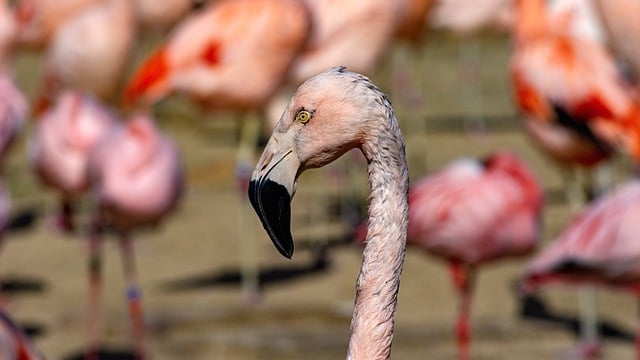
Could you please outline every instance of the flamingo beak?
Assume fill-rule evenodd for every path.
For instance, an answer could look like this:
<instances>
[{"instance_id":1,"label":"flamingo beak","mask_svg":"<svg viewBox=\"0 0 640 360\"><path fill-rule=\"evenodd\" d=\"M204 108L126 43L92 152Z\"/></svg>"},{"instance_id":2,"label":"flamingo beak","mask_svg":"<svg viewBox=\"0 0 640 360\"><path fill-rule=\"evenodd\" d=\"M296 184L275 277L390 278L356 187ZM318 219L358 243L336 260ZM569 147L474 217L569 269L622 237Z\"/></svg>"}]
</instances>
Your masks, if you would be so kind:
<instances>
[{"instance_id":1,"label":"flamingo beak","mask_svg":"<svg viewBox=\"0 0 640 360\"><path fill-rule=\"evenodd\" d=\"M287 141L287 133L274 133L266 147L252 175L248 191L250 201L268 234L278 251L287 258L292 258L294 247L290 228L291 214L291 200L295 192L296 181L301 164L296 153L293 141Z\"/></svg>"}]
</instances>

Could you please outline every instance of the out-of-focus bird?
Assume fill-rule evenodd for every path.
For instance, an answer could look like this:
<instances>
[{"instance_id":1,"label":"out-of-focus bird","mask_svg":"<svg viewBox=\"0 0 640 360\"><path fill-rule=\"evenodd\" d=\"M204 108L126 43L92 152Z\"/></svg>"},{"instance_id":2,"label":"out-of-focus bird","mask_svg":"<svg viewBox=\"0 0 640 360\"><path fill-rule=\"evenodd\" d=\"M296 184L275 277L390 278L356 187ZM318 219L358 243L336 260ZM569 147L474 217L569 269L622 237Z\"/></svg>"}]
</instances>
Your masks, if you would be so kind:
<instances>
[{"instance_id":1,"label":"out-of-focus bird","mask_svg":"<svg viewBox=\"0 0 640 360\"><path fill-rule=\"evenodd\" d=\"M144 359L144 327L141 298L141 292L138 286L131 232L141 227L158 225L176 207L183 192L184 174L179 152L175 144L158 130L151 119L145 116L136 115L122 127L113 131L99 143L89 157L88 173L93 196L97 207L90 242L89 278L90 286L89 310L88 357L96 356L97 350L99 310L98 301L101 288L101 233L106 228L111 228L118 232L127 286L126 292L133 331L134 344L137 358Z\"/></svg>"},{"instance_id":2,"label":"out-of-focus bird","mask_svg":"<svg viewBox=\"0 0 640 360\"><path fill-rule=\"evenodd\" d=\"M471 333L469 323L470 309L477 268L486 263L507 258L528 255L534 250L540 236L543 204L543 191L533 174L522 161L513 155L505 152L499 152L488 156L483 162L469 159L458 161L424 178L411 187L409 195L409 218L408 245L421 249L448 262L454 285L460 296L459 315L456 328L459 352L459 359L469 359Z\"/></svg>"},{"instance_id":3,"label":"out-of-focus bird","mask_svg":"<svg viewBox=\"0 0 640 360\"><path fill-rule=\"evenodd\" d=\"M571 29L571 16L549 17L544 3L539 0L518 0L513 38L514 47L510 65L516 103L522 115L525 128L535 142L554 160L563 165L590 167L607 159L615 149L636 158L640 158L640 110L633 91L620 74L611 56L602 45L587 38L575 36Z\"/></svg>"},{"instance_id":4,"label":"out-of-focus bird","mask_svg":"<svg viewBox=\"0 0 640 360\"><path fill-rule=\"evenodd\" d=\"M543 199L543 190L528 166L516 156L507 152L496 152L481 160L468 158L455 161L442 169L426 176L410 187L409 195L409 221L407 245L423 251L446 261L450 268L454 286L460 297L459 312L456 329L459 359L469 359L471 334L469 322L472 297L478 267L489 262L528 255L535 250L541 234ZM356 241L362 243L366 234L360 228L356 232Z\"/></svg>"},{"instance_id":5,"label":"out-of-focus bird","mask_svg":"<svg viewBox=\"0 0 640 360\"><path fill-rule=\"evenodd\" d=\"M0 69L0 166L3 163L7 153L22 129L26 119L28 111L28 106L27 101L23 93L18 89L13 81L8 74L4 73Z\"/></svg>"},{"instance_id":6,"label":"out-of-focus bird","mask_svg":"<svg viewBox=\"0 0 640 360\"><path fill-rule=\"evenodd\" d=\"M224 0L209 5L206 9L187 18L176 27L165 43L146 59L131 78L123 97L125 104L133 105L138 104L150 105L173 93L182 93L200 101L211 109L236 110L243 111L259 109L266 103L283 81L285 73L306 39L310 24L305 7L298 0L242 0L238 1Z\"/></svg>"},{"instance_id":7,"label":"out-of-focus bird","mask_svg":"<svg viewBox=\"0 0 640 360\"><path fill-rule=\"evenodd\" d=\"M366 77L337 66L309 79L298 88L274 130L252 175L249 190L249 198L272 241L281 254L289 258L293 255L293 242L290 229L290 201L295 189L297 177L306 169L321 167L333 161L352 148L360 149L368 161L369 180L371 187L367 241L364 250L362 267L356 284L356 296L347 359L389 359L390 355L398 288L404 257L408 216L408 172L403 139L388 97L383 93Z\"/></svg>"},{"instance_id":8,"label":"out-of-focus bird","mask_svg":"<svg viewBox=\"0 0 640 360\"><path fill-rule=\"evenodd\" d=\"M637 240L640 223L640 181L635 179L623 184L598 199L577 215L560 234L527 265L523 275L524 290L533 291L542 286L555 283L572 284L594 284L618 287L637 295L640 288L640 244ZM636 341L636 348L640 357L640 336Z\"/></svg>"},{"instance_id":9,"label":"out-of-focus bird","mask_svg":"<svg viewBox=\"0 0 640 360\"><path fill-rule=\"evenodd\" d=\"M631 70L631 77L636 84L640 75L640 24L638 23L636 15L640 13L640 1L636 0L618 0L614 1L606 0L593 0L596 4L605 29L608 35L608 39L611 44L614 51L626 64Z\"/></svg>"},{"instance_id":10,"label":"out-of-focus bird","mask_svg":"<svg viewBox=\"0 0 640 360\"><path fill-rule=\"evenodd\" d=\"M102 0L17 0L15 8L15 17L17 25L17 36L16 40L18 44L23 47L38 49L44 48L55 34L60 26L79 11Z\"/></svg>"},{"instance_id":11,"label":"out-of-focus bird","mask_svg":"<svg viewBox=\"0 0 640 360\"><path fill-rule=\"evenodd\" d=\"M543 0L517 0L513 36L514 47L510 65L516 103L522 115L524 127L534 142L552 159L564 168L591 168L608 160L616 150L640 160L640 110L633 90L620 73L612 57L601 44L585 36L577 36L570 15L550 16ZM582 312L583 340L578 350L588 354L597 349L597 331L594 319L595 306L593 297L580 296L585 305ZM582 207L585 201L584 190L575 180L565 184L569 203L574 211Z\"/></svg>"},{"instance_id":12,"label":"out-of-focus bird","mask_svg":"<svg viewBox=\"0 0 640 360\"><path fill-rule=\"evenodd\" d=\"M65 91L59 98L55 106L50 109L37 121L35 130L29 141L28 159L33 169L42 183L60 193L60 200L61 206L57 224L63 231L71 231L75 228L71 218L72 208L72 202L80 195L87 191L89 187L87 176L87 163L89 154L97 143L116 126L118 120L110 110L90 96L71 91Z\"/></svg>"},{"instance_id":13,"label":"out-of-focus bird","mask_svg":"<svg viewBox=\"0 0 640 360\"><path fill-rule=\"evenodd\" d=\"M113 101L119 95L118 91L135 42L135 20L133 6L130 0L102 0L78 11L59 26L47 49L44 74L39 96L35 101L35 109L42 112L63 89L71 88L89 93L103 101Z\"/></svg>"},{"instance_id":14,"label":"out-of-focus bird","mask_svg":"<svg viewBox=\"0 0 640 360\"><path fill-rule=\"evenodd\" d=\"M252 228L248 224L249 209L244 196L255 154L255 149L260 133L260 125L250 117L261 111L285 80L285 74L304 45L311 25L308 12L304 4L297 0L222 0L210 4L202 10L187 17L174 28L164 44L145 60L133 76L126 88L123 99L125 105L150 105L171 94L180 93L196 100L206 108L213 111L222 110L233 111L240 115L241 129L236 165L236 174L241 196L239 226L243 247L250 247L243 242L252 236L246 233ZM251 304L258 296L257 285L244 284L245 294ZM244 273L253 273L249 277L256 278L257 272L254 265L243 265ZM250 258L252 250L244 249L241 254ZM246 263L255 263L247 258Z\"/></svg>"}]
</instances>

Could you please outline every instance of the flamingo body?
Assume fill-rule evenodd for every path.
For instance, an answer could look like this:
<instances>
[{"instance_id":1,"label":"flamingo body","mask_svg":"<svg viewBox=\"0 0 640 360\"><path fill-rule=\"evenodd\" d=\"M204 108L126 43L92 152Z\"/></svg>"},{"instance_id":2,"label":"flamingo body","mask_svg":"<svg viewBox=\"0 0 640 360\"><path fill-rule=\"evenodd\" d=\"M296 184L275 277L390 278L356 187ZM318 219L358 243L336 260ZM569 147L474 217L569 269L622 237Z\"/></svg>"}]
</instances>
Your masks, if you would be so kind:
<instances>
[{"instance_id":1,"label":"flamingo body","mask_svg":"<svg viewBox=\"0 0 640 360\"><path fill-rule=\"evenodd\" d=\"M507 153L498 153L489 157L484 164L470 159L460 160L429 176L412 186L409 199L410 203L408 243L439 257L468 264L477 264L503 257L527 254L534 249L540 234L540 219L543 199L541 187L528 169L519 159Z\"/></svg>"},{"instance_id":2,"label":"flamingo body","mask_svg":"<svg viewBox=\"0 0 640 360\"><path fill-rule=\"evenodd\" d=\"M541 285L547 282L558 281L570 283L587 282L622 286L635 291L639 291L640 269L640 246L636 237L640 228L640 180L631 180L596 201L572 220L566 228L558 235L554 241L530 262L525 271L526 281L531 285Z\"/></svg>"},{"instance_id":3,"label":"flamingo body","mask_svg":"<svg viewBox=\"0 0 640 360\"><path fill-rule=\"evenodd\" d=\"M600 44L585 37L574 36L570 30L570 17L564 16L550 17L543 3L537 0L518 0L515 34L515 45L510 64L516 102L521 112L531 120L539 120L545 129L532 134L545 149L545 133L550 133L556 127L578 130L579 135L586 135L593 144L588 150L591 154L601 147L601 158L607 158L608 147L617 149L634 157L640 156L640 133L639 126L640 112L633 93L620 74L612 58ZM581 156L575 149L563 152L574 155L569 159L564 159L551 149L546 149L557 160L581 164L581 157L593 162L593 155ZM565 147L577 146L574 142L566 142ZM572 136L564 139L571 140Z\"/></svg>"},{"instance_id":4,"label":"flamingo body","mask_svg":"<svg viewBox=\"0 0 640 360\"><path fill-rule=\"evenodd\" d=\"M124 94L124 101L130 104L142 100L151 104L172 92L185 93L202 101L212 108L241 110L263 106L279 85L294 56L300 49L306 39L309 23L306 8L296 0L226 0L211 4L208 8L185 19L170 35L166 43L147 59L133 77Z\"/></svg>"},{"instance_id":5,"label":"flamingo body","mask_svg":"<svg viewBox=\"0 0 640 360\"><path fill-rule=\"evenodd\" d=\"M140 116L132 119L123 127L107 135L96 147L89 157L88 171L94 195L108 223L115 225L122 229L130 229L137 226L156 223L175 207L182 192L183 184L183 175L180 157L176 145L157 130L151 119Z\"/></svg>"},{"instance_id":6,"label":"flamingo body","mask_svg":"<svg viewBox=\"0 0 640 360\"><path fill-rule=\"evenodd\" d=\"M100 139L113 129L117 120L112 113L90 97L74 92L69 91L62 94L56 106L43 115L37 124L36 131L30 140L29 157L32 166L43 183L61 192L66 196L73 197L87 190L89 185L86 173L89 154Z\"/></svg>"}]
</instances>

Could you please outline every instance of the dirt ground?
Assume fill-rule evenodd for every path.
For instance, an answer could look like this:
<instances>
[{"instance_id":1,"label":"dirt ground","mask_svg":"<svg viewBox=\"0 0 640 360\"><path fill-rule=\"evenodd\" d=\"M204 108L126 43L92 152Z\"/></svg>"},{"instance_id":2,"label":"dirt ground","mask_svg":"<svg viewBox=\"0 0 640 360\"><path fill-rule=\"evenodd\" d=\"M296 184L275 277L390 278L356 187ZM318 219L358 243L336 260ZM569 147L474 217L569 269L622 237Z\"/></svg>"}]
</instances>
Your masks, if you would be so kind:
<instances>
[{"instance_id":1,"label":"dirt ground","mask_svg":"<svg viewBox=\"0 0 640 360\"><path fill-rule=\"evenodd\" d=\"M350 190L345 184L330 179L337 171L314 171L302 176L294 203L293 239L317 238L315 247L299 244L292 260L281 258L251 212L248 225L239 226L246 207L238 199L233 178L237 127L230 116L202 114L177 99L160 104L157 115L160 126L175 138L183 151L189 180L188 191L178 212L158 230L138 233L136 245L147 332L147 344L152 360L238 359L337 359L345 355L355 281L361 259L360 248L337 240L345 229L336 216L322 211L336 199L344 199ZM458 157L483 155L500 148L514 151L527 160L547 190L544 243L550 241L571 217L560 192L562 182L555 168L531 146L520 130L511 103L507 74L508 40L500 35L464 39L434 33L417 55L398 49L393 61L404 62L425 95L412 102L403 101L396 92L391 92L406 138L412 180ZM6 234L0 270L9 312L31 332L36 345L50 359L69 359L81 352L85 341L87 277L87 255L82 236L65 236L51 229L49 217L56 200L50 192L38 186L24 159L29 126L22 142L14 149L4 175L13 196L14 214L22 216L23 226ZM523 302L514 295L514 284L526 259L498 263L482 269L478 281L472 321L473 336L472 353L474 359L556 359L575 344L577 304L575 288L549 288L539 294L548 307L547 320L521 317ZM454 359L456 354L453 330L457 302L445 267L437 260L409 248L402 278L392 355L394 359ZM101 339L104 348L127 350L131 343L118 247L111 241L106 248ZM616 336L605 337L602 359L632 359L637 307L636 300L627 294L600 288L597 293L600 318ZM242 245L240 228L250 238L253 231L258 264L264 281L261 302L248 306L238 281ZM38 59L27 54L17 63L17 76L24 88L33 95ZM366 178L361 165L351 165L358 194L366 193ZM372 78L389 92L388 71L381 71ZM323 242L331 245L325 258L316 255Z\"/></svg>"}]
</instances>

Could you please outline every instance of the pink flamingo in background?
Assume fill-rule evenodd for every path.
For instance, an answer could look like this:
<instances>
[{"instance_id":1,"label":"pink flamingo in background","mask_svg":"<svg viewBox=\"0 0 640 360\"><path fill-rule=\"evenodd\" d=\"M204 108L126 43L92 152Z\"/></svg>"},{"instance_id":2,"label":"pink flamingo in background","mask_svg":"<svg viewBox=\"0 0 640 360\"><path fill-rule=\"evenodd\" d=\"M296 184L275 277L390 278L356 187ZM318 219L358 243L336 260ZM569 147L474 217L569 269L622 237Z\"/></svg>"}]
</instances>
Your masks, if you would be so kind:
<instances>
[{"instance_id":1,"label":"pink flamingo in background","mask_svg":"<svg viewBox=\"0 0 640 360\"><path fill-rule=\"evenodd\" d=\"M362 266L356 285L356 296L347 359L390 359L393 326L400 276L404 259L408 214L408 171L402 135L389 100L370 80L363 76L339 67L329 69L309 79L299 87L285 110L252 174L248 196L272 241L281 254L289 258L293 255L293 242L290 230L290 201L295 189L297 177L306 169L321 167L333 161L352 148L359 148L367 159L371 190L367 241L364 249Z\"/></svg>"},{"instance_id":2,"label":"pink flamingo in background","mask_svg":"<svg viewBox=\"0 0 640 360\"><path fill-rule=\"evenodd\" d=\"M239 231L242 247L243 289L249 303L255 303L259 296L257 285L257 266L253 258L252 246L248 242L251 237L248 219L250 210L244 196L255 154L255 149L260 133L260 124L250 117L263 109L269 100L285 80L285 75L294 59L302 48L308 36L310 21L306 7L299 0L222 0L210 4L205 8L181 21L169 35L165 43L146 59L132 77L124 92L123 101L126 105L150 105L172 94L184 94L197 101L207 109L233 111L239 114L241 130L236 163L236 176L242 201L239 205Z\"/></svg>"},{"instance_id":3,"label":"pink flamingo in background","mask_svg":"<svg viewBox=\"0 0 640 360\"><path fill-rule=\"evenodd\" d=\"M469 359L471 333L469 323L471 302L478 267L484 264L507 258L521 257L529 254L535 249L540 237L543 202L543 190L525 163L516 156L506 152L495 152L481 161L472 158L458 160L416 182L409 190L409 222L407 244L446 261L450 267L453 283L460 297L459 312L456 329L459 359ZM360 228L356 234L356 241L362 243L366 234Z\"/></svg>"},{"instance_id":4,"label":"pink flamingo in background","mask_svg":"<svg viewBox=\"0 0 640 360\"><path fill-rule=\"evenodd\" d=\"M102 0L17 0L15 8L15 17L17 25L17 36L16 40L19 46L30 48L39 49L46 47L60 26L79 11Z\"/></svg>"},{"instance_id":5,"label":"pink flamingo in background","mask_svg":"<svg viewBox=\"0 0 640 360\"><path fill-rule=\"evenodd\" d=\"M74 225L71 217L73 200L88 189L89 185L86 172L88 157L94 146L109 132L116 126L118 120L113 113L91 97L77 92L67 91L60 96L56 105L44 114L38 121L34 132L30 138L28 156L30 164L41 182L48 187L60 192L61 204L57 225L64 231L74 231Z\"/></svg>"},{"instance_id":6,"label":"pink flamingo in background","mask_svg":"<svg viewBox=\"0 0 640 360\"><path fill-rule=\"evenodd\" d=\"M541 0L518 0L516 4L516 19L513 37L514 47L510 65L516 103L523 116L525 129L539 147L555 161L565 166L591 167L609 158L614 150L618 150L640 160L640 108L636 101L635 94L619 73L611 56L601 44L584 36L576 36L571 27L572 16L562 15L551 17Z\"/></svg>"},{"instance_id":7,"label":"pink flamingo in background","mask_svg":"<svg viewBox=\"0 0 640 360\"><path fill-rule=\"evenodd\" d=\"M522 115L525 129L536 145L564 169L570 167L588 169L605 162L617 151L627 154L636 160L640 159L640 107L636 101L635 93L620 73L613 59L601 43L585 36L576 36L572 16L563 15L551 16L542 0L517 0L513 35L514 47L510 64L516 103ZM595 321L595 298L585 291L581 298L583 343L580 351L593 352L597 347L597 331ZM564 184L569 204L574 211L582 207L585 201L584 190L574 178Z\"/></svg>"},{"instance_id":8,"label":"pink flamingo in background","mask_svg":"<svg viewBox=\"0 0 640 360\"><path fill-rule=\"evenodd\" d=\"M119 234L119 241L124 264L124 269L127 285L126 294L132 326L136 356L140 359L144 358L144 329L141 294L137 279L133 247L130 234L133 230L146 226L156 226L175 208L183 192L184 174L179 152L175 144L158 130L150 118L138 115L132 118L122 127L113 131L99 143L89 157L88 171L91 189L97 207L90 242L89 278L90 282L89 307L88 357L93 358L97 355L99 312L98 302L101 286L101 232L106 228L114 228Z\"/></svg>"},{"instance_id":9,"label":"pink flamingo in background","mask_svg":"<svg viewBox=\"0 0 640 360\"><path fill-rule=\"evenodd\" d=\"M636 0L618 0L614 1L606 0L593 0L598 10L613 49L616 54L625 61L632 71L633 80L637 84L640 73L640 25L637 20L637 14L640 14L640 1Z\"/></svg>"},{"instance_id":10,"label":"pink flamingo in background","mask_svg":"<svg viewBox=\"0 0 640 360\"><path fill-rule=\"evenodd\" d=\"M640 228L640 181L635 179L619 186L597 200L577 215L549 246L548 246L527 265L523 275L523 286L526 291L533 291L542 286L553 283L576 284L595 284L619 287L636 295L640 295L640 243L637 238ZM636 341L636 348L640 359L640 332Z\"/></svg>"},{"instance_id":11,"label":"pink flamingo in background","mask_svg":"<svg viewBox=\"0 0 640 360\"><path fill-rule=\"evenodd\" d=\"M541 221L543 202L543 190L527 166L516 156L503 152L490 155L483 162L469 159L455 162L441 170L427 176L412 186L409 195L409 226L407 243L447 261L450 267L454 285L460 296L459 314L456 330L460 359L470 359L470 330L469 323L470 309L477 268L483 264L506 258L527 255L534 251L541 232Z\"/></svg>"},{"instance_id":12,"label":"pink flamingo in background","mask_svg":"<svg viewBox=\"0 0 640 360\"><path fill-rule=\"evenodd\" d=\"M11 49L14 46L17 29L16 28L16 23L14 19L12 10L7 1L8 0L0 0L0 64L4 65L8 62Z\"/></svg>"},{"instance_id":13,"label":"pink flamingo in background","mask_svg":"<svg viewBox=\"0 0 640 360\"><path fill-rule=\"evenodd\" d=\"M86 92L104 101L116 100L126 67L135 43L136 27L133 6L130 0L101 0L76 12L57 28L46 51L45 70L40 91L34 106L37 111L45 110L55 97L64 89L70 88Z\"/></svg>"},{"instance_id":14,"label":"pink flamingo in background","mask_svg":"<svg viewBox=\"0 0 640 360\"><path fill-rule=\"evenodd\" d=\"M243 0L237 1L226 0L213 3L200 12L184 19L167 38L166 42L144 61L132 77L126 88L123 98L125 105L150 105L173 93L182 93L198 100L211 109L244 111L258 109L264 105L280 85L286 71L306 39L309 25L305 7L296 0Z\"/></svg>"}]
</instances>

